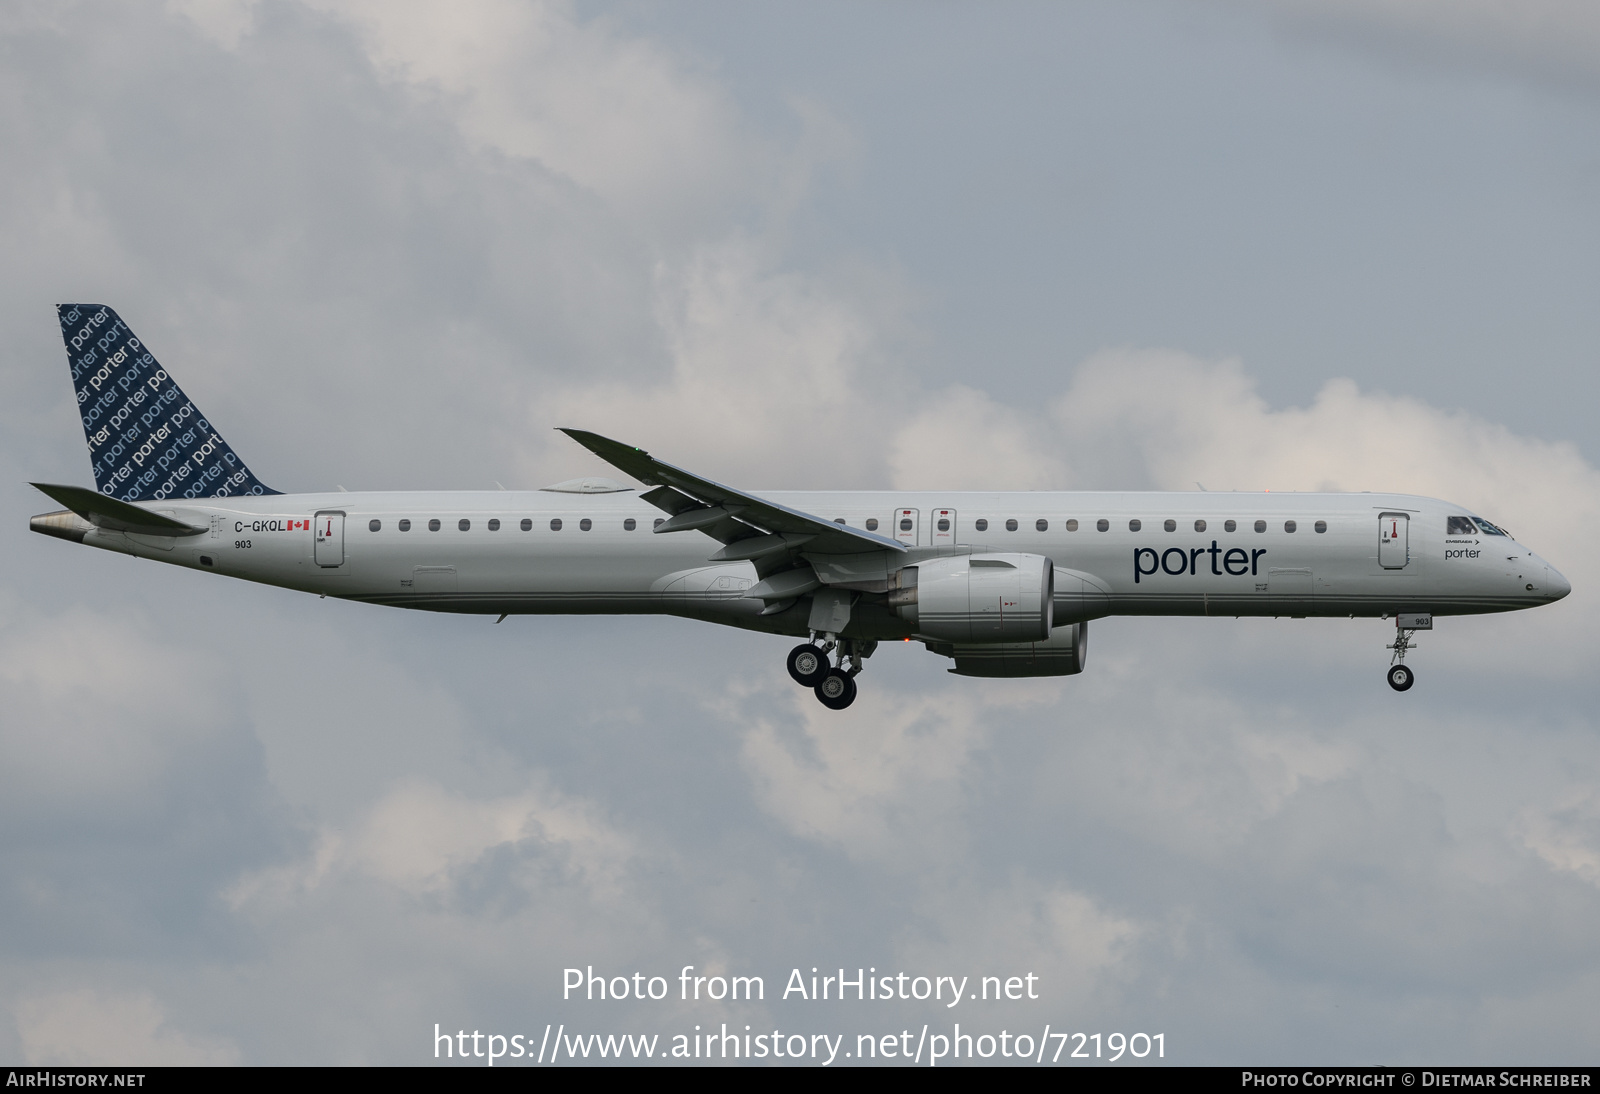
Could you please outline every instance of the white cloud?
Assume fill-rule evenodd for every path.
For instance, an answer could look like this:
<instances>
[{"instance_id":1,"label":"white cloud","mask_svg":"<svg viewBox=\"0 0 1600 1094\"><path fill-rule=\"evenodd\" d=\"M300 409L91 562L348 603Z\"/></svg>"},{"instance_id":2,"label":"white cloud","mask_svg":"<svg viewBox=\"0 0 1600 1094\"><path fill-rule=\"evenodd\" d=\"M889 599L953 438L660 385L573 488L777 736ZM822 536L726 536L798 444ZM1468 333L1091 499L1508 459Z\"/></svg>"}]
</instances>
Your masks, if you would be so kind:
<instances>
[{"instance_id":1,"label":"white cloud","mask_svg":"<svg viewBox=\"0 0 1600 1094\"><path fill-rule=\"evenodd\" d=\"M313 0L314 5L356 26L375 65L423 95L437 96L471 143L504 155L532 160L629 213L712 206L750 184L753 164L767 153L741 134L737 112L716 83L693 71L683 60L649 40L627 35L603 20L581 20L568 3L489 0L442 5L416 0Z\"/></svg>"},{"instance_id":2,"label":"white cloud","mask_svg":"<svg viewBox=\"0 0 1600 1094\"><path fill-rule=\"evenodd\" d=\"M584 427L655 451L660 458L747 488L865 485L881 478L883 445L893 426L878 412L883 359L875 337L885 307L868 300L849 301L815 277L772 270L767 247L747 237L701 248L683 268L662 266L658 272L657 315L670 356L670 371L658 381L568 382L541 394L531 415L536 422ZM541 457L554 462L572 443L560 436ZM738 466L721 472L731 458Z\"/></svg>"},{"instance_id":3,"label":"white cloud","mask_svg":"<svg viewBox=\"0 0 1600 1094\"><path fill-rule=\"evenodd\" d=\"M785 702L775 702L768 691L737 694L725 704L724 716L747 727L742 734L741 760L758 787L761 804L795 834L836 846L851 857L905 863L962 851L963 814L968 798L963 776L974 753L982 750L995 728L996 713L1043 701L1046 692L1040 687L978 687L953 695L944 690L920 696L876 686L866 687L844 718L820 706L807 691L784 687Z\"/></svg>"},{"instance_id":4,"label":"white cloud","mask_svg":"<svg viewBox=\"0 0 1600 1094\"><path fill-rule=\"evenodd\" d=\"M1055 451L1057 446L1032 408L1014 408L997 403L989 394L960 384L935 393L919 404L912 403L906 422L891 434L889 452L892 485L903 490L1042 490L1063 488L1068 476Z\"/></svg>"},{"instance_id":5,"label":"white cloud","mask_svg":"<svg viewBox=\"0 0 1600 1094\"><path fill-rule=\"evenodd\" d=\"M1591 786L1568 792L1552 805L1531 807L1524 812L1516 828L1523 843L1554 869L1572 874L1600 887L1600 792Z\"/></svg>"},{"instance_id":6,"label":"white cloud","mask_svg":"<svg viewBox=\"0 0 1600 1094\"><path fill-rule=\"evenodd\" d=\"M150 994L79 988L23 997L12 1008L25 1063L35 1066L227 1066L239 1063L239 1051L226 1039L188 1034L172 1026L159 1002Z\"/></svg>"},{"instance_id":7,"label":"white cloud","mask_svg":"<svg viewBox=\"0 0 1600 1094\"><path fill-rule=\"evenodd\" d=\"M355 877L370 877L409 894L446 894L458 883L460 871L478 864L496 848L512 848L535 859L554 860L565 881L584 890L597 904L621 899L626 867L635 851L631 840L596 816L593 808L545 791L530 790L518 795L491 798L455 793L429 781L411 780L388 791L350 828L325 828L306 860L249 875L231 888L227 899L235 907L292 902L311 890ZM531 886L535 878L525 875L518 882Z\"/></svg>"},{"instance_id":8,"label":"white cloud","mask_svg":"<svg viewBox=\"0 0 1600 1094\"><path fill-rule=\"evenodd\" d=\"M972 1006L982 1006L982 975L999 976L1002 987L1010 977L1037 976L1031 987L1041 1001L1030 1005L1057 1010L1105 1004L1109 987L1133 970L1138 945L1149 929L1099 906L1093 899L1066 886L1019 878L1002 886L985 888L977 885L946 887L900 948L899 956L909 968L951 969L953 960L972 978L967 992L981 995L977 1003L967 999L959 1007L969 1018ZM1017 987L1024 994L1031 988L1025 981Z\"/></svg>"}]
</instances>

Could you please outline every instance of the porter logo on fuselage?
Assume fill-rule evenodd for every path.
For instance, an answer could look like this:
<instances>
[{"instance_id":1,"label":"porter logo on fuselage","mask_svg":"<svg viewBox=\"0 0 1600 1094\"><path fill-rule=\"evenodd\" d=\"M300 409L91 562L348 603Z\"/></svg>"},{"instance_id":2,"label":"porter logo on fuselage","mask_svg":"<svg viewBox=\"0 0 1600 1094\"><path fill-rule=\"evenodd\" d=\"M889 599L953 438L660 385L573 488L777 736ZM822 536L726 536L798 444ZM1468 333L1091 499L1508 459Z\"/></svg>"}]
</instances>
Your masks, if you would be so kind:
<instances>
[{"instance_id":1,"label":"porter logo on fuselage","mask_svg":"<svg viewBox=\"0 0 1600 1094\"><path fill-rule=\"evenodd\" d=\"M1209 573L1216 576L1254 576L1258 574L1260 558L1267 553L1267 549L1220 548L1217 541L1213 540L1209 548L1192 548L1172 547L1160 552L1153 548L1145 547L1134 548L1134 583L1139 584L1142 578L1159 574L1174 576L1194 576L1202 572L1202 558L1209 555Z\"/></svg>"}]
</instances>

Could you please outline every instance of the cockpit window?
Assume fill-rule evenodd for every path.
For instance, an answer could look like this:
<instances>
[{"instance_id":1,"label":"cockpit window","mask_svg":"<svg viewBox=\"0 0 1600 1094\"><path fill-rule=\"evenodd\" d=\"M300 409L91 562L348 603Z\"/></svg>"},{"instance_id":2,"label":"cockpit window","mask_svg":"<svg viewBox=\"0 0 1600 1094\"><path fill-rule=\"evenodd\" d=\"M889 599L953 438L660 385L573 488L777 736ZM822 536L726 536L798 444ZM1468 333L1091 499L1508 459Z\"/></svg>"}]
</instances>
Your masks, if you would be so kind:
<instances>
[{"instance_id":1,"label":"cockpit window","mask_svg":"<svg viewBox=\"0 0 1600 1094\"><path fill-rule=\"evenodd\" d=\"M1477 535L1477 530L1471 518L1464 516L1448 516L1447 521L1447 535Z\"/></svg>"},{"instance_id":2,"label":"cockpit window","mask_svg":"<svg viewBox=\"0 0 1600 1094\"><path fill-rule=\"evenodd\" d=\"M1484 534L1503 536L1510 534L1480 517L1476 519L1477 524Z\"/></svg>"}]
</instances>

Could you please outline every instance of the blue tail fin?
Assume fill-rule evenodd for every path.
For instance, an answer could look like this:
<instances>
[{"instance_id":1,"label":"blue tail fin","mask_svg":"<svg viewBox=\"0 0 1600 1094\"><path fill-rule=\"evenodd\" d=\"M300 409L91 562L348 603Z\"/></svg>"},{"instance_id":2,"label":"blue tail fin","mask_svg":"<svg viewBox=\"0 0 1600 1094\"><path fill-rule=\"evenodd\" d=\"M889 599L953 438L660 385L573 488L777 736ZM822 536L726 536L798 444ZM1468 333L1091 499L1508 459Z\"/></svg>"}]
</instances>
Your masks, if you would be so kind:
<instances>
[{"instance_id":1,"label":"blue tail fin","mask_svg":"<svg viewBox=\"0 0 1600 1094\"><path fill-rule=\"evenodd\" d=\"M62 304L58 310L98 491L126 502L218 496L277 494L258 481L111 307L92 304Z\"/></svg>"}]
</instances>

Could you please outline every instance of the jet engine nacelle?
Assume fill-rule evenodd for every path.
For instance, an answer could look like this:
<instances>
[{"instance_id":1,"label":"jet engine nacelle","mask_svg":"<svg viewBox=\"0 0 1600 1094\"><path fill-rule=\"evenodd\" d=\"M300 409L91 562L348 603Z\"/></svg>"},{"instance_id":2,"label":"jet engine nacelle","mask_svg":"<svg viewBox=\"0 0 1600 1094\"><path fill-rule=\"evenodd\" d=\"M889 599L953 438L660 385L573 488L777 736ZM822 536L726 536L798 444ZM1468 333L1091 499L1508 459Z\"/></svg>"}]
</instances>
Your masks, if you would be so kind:
<instances>
[{"instance_id":1,"label":"jet engine nacelle","mask_svg":"<svg viewBox=\"0 0 1600 1094\"><path fill-rule=\"evenodd\" d=\"M1011 678L1073 675L1083 672L1086 662L1088 635L1088 622L1079 622L1057 627L1047 641L1032 643L993 643L965 645L953 643L929 643L928 648L934 652L955 658L955 667L948 671L963 676Z\"/></svg>"},{"instance_id":2,"label":"jet engine nacelle","mask_svg":"<svg viewBox=\"0 0 1600 1094\"><path fill-rule=\"evenodd\" d=\"M898 587L889 596L900 617L914 626L918 635L950 642L1037 642L1049 639L1052 627L1054 566L1047 557L1029 554L994 554L934 558L903 569L898 576Z\"/></svg>"}]
</instances>

